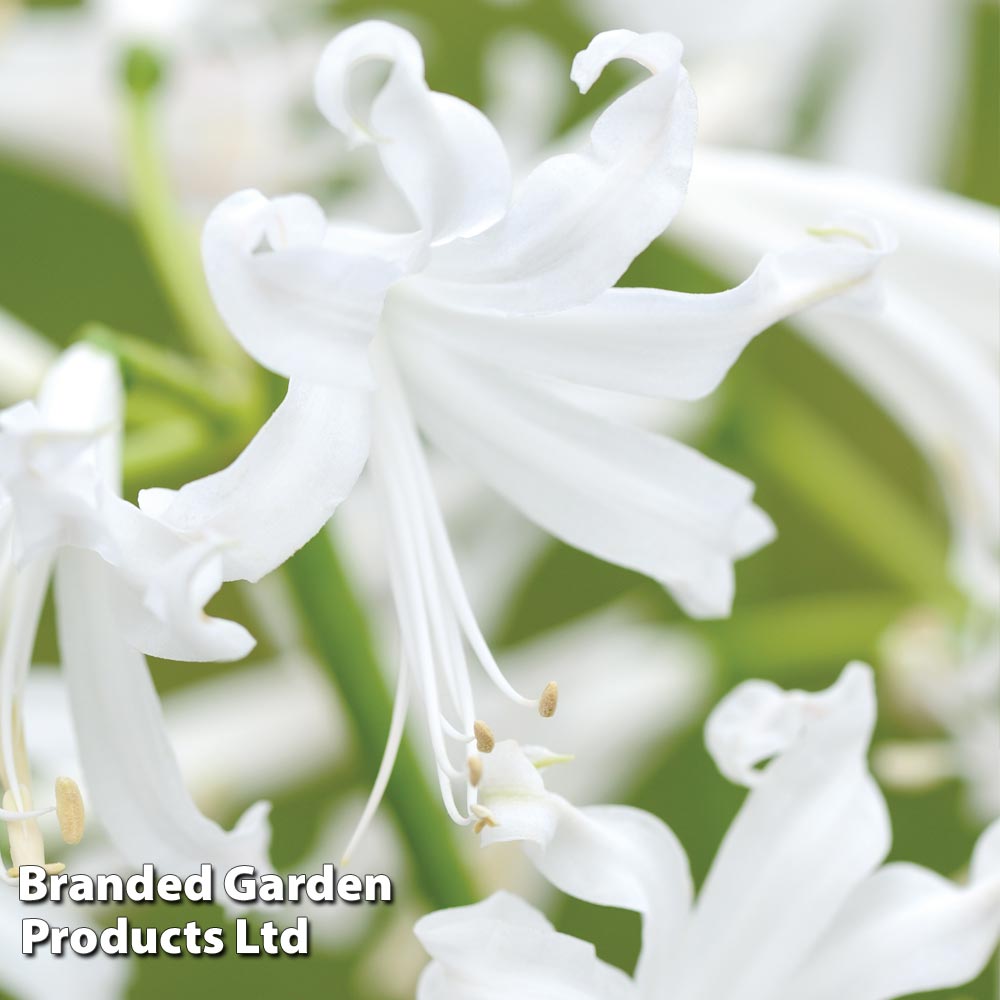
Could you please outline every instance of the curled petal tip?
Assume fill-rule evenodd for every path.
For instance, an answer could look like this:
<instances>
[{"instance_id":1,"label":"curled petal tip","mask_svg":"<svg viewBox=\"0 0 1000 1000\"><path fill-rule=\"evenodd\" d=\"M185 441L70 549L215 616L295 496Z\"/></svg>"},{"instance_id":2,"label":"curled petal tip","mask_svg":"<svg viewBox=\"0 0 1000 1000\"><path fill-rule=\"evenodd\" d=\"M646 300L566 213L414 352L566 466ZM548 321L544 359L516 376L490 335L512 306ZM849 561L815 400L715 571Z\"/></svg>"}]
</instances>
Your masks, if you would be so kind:
<instances>
[{"instance_id":1,"label":"curled petal tip","mask_svg":"<svg viewBox=\"0 0 1000 1000\"><path fill-rule=\"evenodd\" d=\"M629 59L640 64L653 74L679 69L684 47L676 37L666 32L654 32L642 34L624 29L617 29L600 33L593 38L588 47L577 54L573 61L570 77L582 93L587 93L610 63L618 59Z\"/></svg>"}]
</instances>

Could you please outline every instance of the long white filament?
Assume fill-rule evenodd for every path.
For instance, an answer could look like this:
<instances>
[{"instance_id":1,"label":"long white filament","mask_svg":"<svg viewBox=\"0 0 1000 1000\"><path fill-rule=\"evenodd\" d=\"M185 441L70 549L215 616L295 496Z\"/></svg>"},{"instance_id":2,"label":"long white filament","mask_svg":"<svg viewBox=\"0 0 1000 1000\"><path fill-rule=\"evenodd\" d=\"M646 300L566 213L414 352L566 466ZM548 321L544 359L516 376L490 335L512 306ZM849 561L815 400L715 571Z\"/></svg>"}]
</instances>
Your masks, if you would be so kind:
<instances>
[{"instance_id":1,"label":"long white filament","mask_svg":"<svg viewBox=\"0 0 1000 1000\"><path fill-rule=\"evenodd\" d=\"M446 593L464 636L488 677L502 693L517 704L536 709L539 701L522 696L506 679L493 656L477 622L468 598L434 491L414 422L391 362L379 351L379 382L386 405L393 415L392 427L401 438L402 451L409 460L408 464L419 495L417 502L424 515L425 526L429 532L437 569L442 578Z\"/></svg>"},{"instance_id":2,"label":"long white filament","mask_svg":"<svg viewBox=\"0 0 1000 1000\"><path fill-rule=\"evenodd\" d=\"M508 697L521 706L538 709L540 701L523 697L508 683L492 655L469 603L434 491L417 429L390 356L378 339L371 348L376 375L374 422L369 465L385 545L390 586L398 617L402 655L400 679L389 736L376 781L345 855L351 854L369 826L387 787L402 737L410 679L415 683L424 704L428 735L435 762L442 800L451 819L462 826L475 821L478 796L474 775L477 749L477 727L466 643L491 681ZM452 760L449 741L463 744L466 758L459 769ZM465 811L459 809L455 794L458 780L465 784ZM442 708L442 687L450 709L447 714Z\"/></svg>"},{"instance_id":3,"label":"long white filament","mask_svg":"<svg viewBox=\"0 0 1000 1000\"><path fill-rule=\"evenodd\" d=\"M400 621L404 650L415 670L426 705L429 723L429 733L437 764L453 779L461 774L449 761L441 727L437 722L441 717L434 653L416 561L413 532L407 522L405 505L401 503L395 477L383 474L381 452L373 444L371 463L378 493L385 499L390 579Z\"/></svg>"},{"instance_id":4,"label":"long white filament","mask_svg":"<svg viewBox=\"0 0 1000 1000\"><path fill-rule=\"evenodd\" d=\"M421 617L422 607L421 594L412 592L416 577L412 572L404 573L404 567L407 545L399 543L398 530L401 523L390 501L393 489L381 474L377 448L373 447L370 463L387 541L387 559L390 583L400 625L400 637L404 656L413 669L424 701L427 726L436 764L443 802L451 818L461 824L469 821L457 811L451 786L452 776L458 776L448 757L443 741L434 662L429 643L426 620Z\"/></svg>"},{"instance_id":5,"label":"long white filament","mask_svg":"<svg viewBox=\"0 0 1000 1000\"><path fill-rule=\"evenodd\" d=\"M10 599L2 648L0 652L0 761L2 765L2 774L18 810L25 810L20 785L29 777L23 774L15 744L15 733L19 717L17 709L27 669L33 650L34 640L42 610L51 568L51 559L39 557L18 572Z\"/></svg>"},{"instance_id":6,"label":"long white filament","mask_svg":"<svg viewBox=\"0 0 1000 1000\"><path fill-rule=\"evenodd\" d=\"M54 808L32 809L23 792L31 782L24 763L23 735L19 731L24 685L51 570L51 557L37 558L21 569L14 564L11 543L10 520L0 526L0 626L3 630L0 648L0 782L9 792L8 803L14 808L0 808L0 822L33 822L39 817L52 812ZM8 874L6 861L0 853L0 880L8 884L17 884Z\"/></svg>"},{"instance_id":7,"label":"long white filament","mask_svg":"<svg viewBox=\"0 0 1000 1000\"><path fill-rule=\"evenodd\" d=\"M404 731L409 699L409 673L406 655L401 655L396 690L389 730L385 747L376 778L359 821L343 853L341 865L346 866L370 825L385 794L400 748Z\"/></svg>"}]
</instances>

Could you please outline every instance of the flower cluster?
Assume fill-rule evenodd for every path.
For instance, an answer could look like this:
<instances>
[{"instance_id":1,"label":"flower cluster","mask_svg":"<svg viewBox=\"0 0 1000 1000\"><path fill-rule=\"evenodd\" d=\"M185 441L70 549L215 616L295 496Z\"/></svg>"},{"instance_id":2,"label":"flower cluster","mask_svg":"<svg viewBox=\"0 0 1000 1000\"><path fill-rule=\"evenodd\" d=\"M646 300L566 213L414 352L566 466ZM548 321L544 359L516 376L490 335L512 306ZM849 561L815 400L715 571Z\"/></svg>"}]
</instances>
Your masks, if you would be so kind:
<instances>
[{"instance_id":1,"label":"flower cluster","mask_svg":"<svg viewBox=\"0 0 1000 1000\"><path fill-rule=\"evenodd\" d=\"M521 179L494 124L470 103L428 87L420 43L404 28L373 20L339 32L319 58L314 95L320 114L350 147L371 146L393 191L396 229L332 219L312 196L240 190L217 205L202 230L203 269L217 310L244 354L285 384L283 399L228 466L179 487L142 489L135 504L121 497L124 393L115 359L93 344L74 345L51 364L37 398L0 411L0 783L11 858L0 877L15 884L21 864L48 864L42 827L53 812L67 845L82 839L86 800L123 856L185 874L203 863L269 868L268 804L253 805L228 833L198 811L180 773L145 656L191 661L242 660L255 643L243 625L206 614L206 605L227 581L258 583L321 532L365 475L376 514L399 642L398 689L383 761L347 854L366 836L401 749L412 690L421 707L436 782L446 814L489 844L517 842L550 885L587 902L641 914L642 952L633 976L600 961L591 946L558 932L528 904L509 894L423 918L416 932L432 959L418 986L421 1000L515 997L648 1000L881 1000L965 983L985 965L1000 935L1000 826L983 833L963 888L914 865L883 864L892 840L886 805L866 763L876 717L872 671L853 663L831 689L815 695L748 681L729 693L708 720L705 743L723 776L751 789L697 895L679 840L656 816L619 805L579 808L546 788L540 771L570 757L507 739L476 690L476 668L510 706L553 717L560 687L547 673L522 692L494 657L463 580L430 467L431 448L443 453L554 539L657 582L690 618L726 618L734 600L734 564L774 539L774 523L754 502L754 483L684 444L594 404L596 396L690 402L713 394L752 339L779 320L845 298L882 348L915 329L910 375L954 395L971 384L974 399L933 420L902 391L901 420L939 464L956 524L955 577L984 604L995 581L996 491L987 460L964 456L957 474L936 448L945 427L952 455L965 428L994 444L993 373L977 374L970 347L953 366L936 366L941 341L929 312L896 296L878 321L875 270L896 244L885 226L848 205L820 212L815 177L754 159L708 154L706 177L740 175L717 198L698 195L678 235L696 247L735 235L716 255L750 275L724 292L701 294L620 285L632 263L669 228L684 202L693 165L698 110L678 39L664 32L604 31L574 58L570 77L584 94L619 60L641 76L596 117L579 149L546 157ZM50 805L36 803L24 732L27 677L50 581L83 781L58 778ZM841 327L822 309L808 320L820 343L866 380L887 379L871 345L837 339ZM770 202L776 176L817 215L791 222ZM369 63L386 71L369 103L357 99ZM946 729L962 730L966 704L940 714Z\"/></svg>"}]
</instances>

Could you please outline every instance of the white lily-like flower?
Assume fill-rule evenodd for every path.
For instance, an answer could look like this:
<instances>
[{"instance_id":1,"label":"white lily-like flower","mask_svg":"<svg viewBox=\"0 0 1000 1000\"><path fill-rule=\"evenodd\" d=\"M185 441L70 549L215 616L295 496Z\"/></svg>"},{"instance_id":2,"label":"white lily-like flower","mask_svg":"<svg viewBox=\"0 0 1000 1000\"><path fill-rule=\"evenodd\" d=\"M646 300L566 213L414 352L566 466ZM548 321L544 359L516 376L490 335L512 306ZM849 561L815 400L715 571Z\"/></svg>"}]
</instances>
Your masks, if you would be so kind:
<instances>
[{"instance_id":1,"label":"white lily-like flower","mask_svg":"<svg viewBox=\"0 0 1000 1000\"><path fill-rule=\"evenodd\" d=\"M974 600L991 609L1000 601L1000 308L996 294L1000 265L996 250L1000 229L1000 214L994 208L949 195L785 157L702 147L687 199L669 236L703 255L715 267L738 273L765 247L796 231L802 219L848 207L877 212L899 237L899 248L879 271L883 308L846 319L822 308L797 316L795 324L872 394L920 448L939 479L953 521L953 575Z\"/></svg>"},{"instance_id":2,"label":"white lily-like flower","mask_svg":"<svg viewBox=\"0 0 1000 1000\"><path fill-rule=\"evenodd\" d=\"M472 823L475 788L465 780L466 807L458 808L451 785L467 775L451 758L449 742L473 752L475 717L466 667L466 643L493 681L519 704L554 710L554 690L529 700L504 680L471 613L427 472L419 431L477 474L536 523L566 542L660 580L694 615L725 615L733 595L732 562L772 538L771 522L751 503L753 484L676 442L602 418L564 399L563 383L689 400L711 392L751 337L791 311L867 280L886 245L881 232L866 223L765 257L748 281L729 292L709 297L612 286L639 252L666 227L681 203L690 167L695 128L694 100L676 39L666 34L604 33L575 58L571 78L586 91L613 59L638 61L650 76L614 102L595 123L587 149L545 161L512 193L508 159L493 126L472 106L426 87L420 46L410 33L384 22L366 22L333 39L320 62L315 89L321 112L354 144L374 143L386 172L410 207L418 229L399 235L328 222L318 204L300 194L269 200L254 190L236 194L215 209L202 236L206 274L217 305L235 336L259 363L289 379L286 398L233 466L178 491L145 491L139 504L179 532L224 538L225 577L255 580L276 566L320 529L352 487L371 453L403 643L402 692L412 671L424 701L446 806L456 822ZM350 103L353 73L371 61L390 63L390 73L365 119Z\"/></svg>"},{"instance_id":3,"label":"white lily-like flower","mask_svg":"<svg viewBox=\"0 0 1000 1000\"><path fill-rule=\"evenodd\" d=\"M766 0L749 4L734 4L726 0L665 0L653 5L641 0L582 0L581 9L595 29L625 22L639 30L667 25L687 41L693 78L703 100L708 100L705 134L712 142L784 150L795 144L825 162L871 171L898 180L935 183L947 169L955 108L963 97L970 27L975 4L972 0ZM809 118L809 135L802 136L805 117Z\"/></svg>"},{"instance_id":4,"label":"white lily-like flower","mask_svg":"<svg viewBox=\"0 0 1000 1000\"><path fill-rule=\"evenodd\" d=\"M910 613L892 627L884 640L884 679L898 711L922 730L936 731L926 738L882 742L876 747L874 761L876 772L884 783L903 789L918 790L934 787L943 781L958 779L965 783L971 811L984 824L1000 817L1000 628L994 619L958 632L931 611L926 609Z\"/></svg>"},{"instance_id":5,"label":"white lily-like flower","mask_svg":"<svg viewBox=\"0 0 1000 1000\"><path fill-rule=\"evenodd\" d=\"M120 200L126 186L126 165L121 146L122 58L128 45L149 45L166 58L169 69L164 85L163 120L165 159L181 198L198 213L247 179L243 166L253 163L256 178L268 172L273 181L313 181L318 165L337 148L317 130L304 127L296 112L309 94L308 68L325 42L313 4L294 9L266 0L90 0L74 6L39 9L25 4L5 24L0 17L0 145Z\"/></svg>"},{"instance_id":6,"label":"white lily-like flower","mask_svg":"<svg viewBox=\"0 0 1000 1000\"><path fill-rule=\"evenodd\" d=\"M981 837L972 860L968 884L961 887L918 866L902 863L882 865L892 838L885 804L865 764L876 713L871 669L852 664L834 687L822 693L786 692L767 682L747 682L730 693L709 718L705 740L722 773L752 790L728 832L696 902L684 850L661 820L640 810L612 805L579 809L546 791L532 763L514 744L497 748L483 775L484 842L521 838L543 874L558 888L588 902L634 910L643 916L643 949L633 977L598 960L591 945L556 932L541 914L515 897L503 893L475 906L439 912L419 922L415 931L434 960L421 978L418 1000L561 998L571 1000L843 1000L882 1000L959 985L973 978L989 960L1000 936L1000 822Z\"/></svg>"},{"instance_id":7,"label":"white lily-like flower","mask_svg":"<svg viewBox=\"0 0 1000 1000\"><path fill-rule=\"evenodd\" d=\"M254 807L230 835L200 815L187 793L163 729L159 703L142 654L134 646L189 658L244 655L252 641L240 625L206 617L201 608L218 587L217 556L201 542L192 545L117 496L123 394L114 360L91 347L79 344L62 355L45 379L36 402L23 403L0 412L0 778L5 792L0 819L7 823L13 865L46 863L39 818L55 810L64 839L73 844L82 835L83 805L78 785L68 778L56 783L56 806L36 808L25 741L23 700L38 621L53 569L60 646L87 789L116 845L134 864L153 860L185 871L207 860L259 860L268 840L265 806ZM3 865L2 880L15 881Z\"/></svg>"}]
</instances>

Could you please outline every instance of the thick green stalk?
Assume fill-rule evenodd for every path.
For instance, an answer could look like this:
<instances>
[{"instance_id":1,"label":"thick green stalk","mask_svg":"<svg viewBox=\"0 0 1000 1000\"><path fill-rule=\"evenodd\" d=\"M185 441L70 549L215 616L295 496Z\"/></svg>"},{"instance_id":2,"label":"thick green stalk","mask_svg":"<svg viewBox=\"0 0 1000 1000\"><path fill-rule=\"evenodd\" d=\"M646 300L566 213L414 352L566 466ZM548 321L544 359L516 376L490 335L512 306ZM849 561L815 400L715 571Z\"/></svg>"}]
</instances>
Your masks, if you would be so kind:
<instances>
[{"instance_id":1,"label":"thick green stalk","mask_svg":"<svg viewBox=\"0 0 1000 1000\"><path fill-rule=\"evenodd\" d=\"M910 604L904 594L883 592L851 593L812 594L741 606L738 613L729 619L704 624L705 631L720 649L720 661L729 664L743 676L765 675L801 683L810 671L853 660L874 658L883 633Z\"/></svg>"},{"instance_id":2,"label":"thick green stalk","mask_svg":"<svg viewBox=\"0 0 1000 1000\"><path fill-rule=\"evenodd\" d=\"M190 349L196 354L229 366L246 366L248 360L222 325L210 297L192 239L174 202L157 135L155 100L162 72L157 56L143 49L135 49L127 55L125 66L126 99L125 110L126 160L132 209L142 239L178 322L180 331Z\"/></svg>"},{"instance_id":3,"label":"thick green stalk","mask_svg":"<svg viewBox=\"0 0 1000 1000\"><path fill-rule=\"evenodd\" d=\"M197 411L213 423L225 426L237 425L241 419L248 424L260 418L261 402L256 396L254 382L236 376L228 369L195 360L149 341L113 330L101 324L87 324L79 336L114 355L118 360L127 384L138 380L154 386L180 403Z\"/></svg>"},{"instance_id":4,"label":"thick green stalk","mask_svg":"<svg viewBox=\"0 0 1000 1000\"><path fill-rule=\"evenodd\" d=\"M346 703L369 780L374 778L388 732L392 702L375 654L365 615L356 599L328 533L323 530L284 565L293 592L301 626L311 648L328 673ZM404 739L385 797L411 854L421 888L436 909L466 904L476 900L475 890L455 845L453 828L409 744Z\"/></svg>"},{"instance_id":5,"label":"thick green stalk","mask_svg":"<svg viewBox=\"0 0 1000 1000\"><path fill-rule=\"evenodd\" d=\"M947 579L947 541L920 512L852 443L794 396L770 380L754 402L752 432L744 436L747 447L791 490L827 521L840 537L914 600L932 603L960 614L963 602Z\"/></svg>"}]
</instances>

